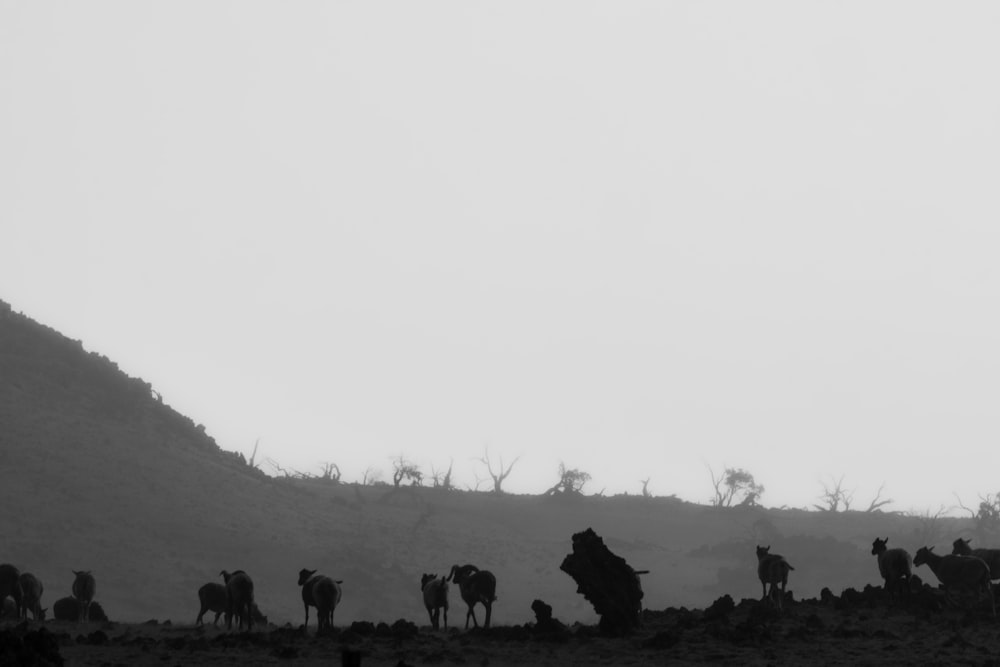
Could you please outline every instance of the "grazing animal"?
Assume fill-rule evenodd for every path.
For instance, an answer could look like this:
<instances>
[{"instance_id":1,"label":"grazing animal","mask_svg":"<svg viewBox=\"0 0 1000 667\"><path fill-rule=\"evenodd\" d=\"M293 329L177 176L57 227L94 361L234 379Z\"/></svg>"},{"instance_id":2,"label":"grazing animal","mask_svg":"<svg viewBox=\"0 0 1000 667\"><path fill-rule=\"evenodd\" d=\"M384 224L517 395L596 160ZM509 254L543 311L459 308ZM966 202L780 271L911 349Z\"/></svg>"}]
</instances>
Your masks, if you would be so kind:
<instances>
[{"instance_id":1,"label":"grazing animal","mask_svg":"<svg viewBox=\"0 0 1000 667\"><path fill-rule=\"evenodd\" d=\"M953 542L953 555L974 556L985 561L989 567L991 579L994 580L1000 579L1000 549L990 548L978 548L974 549L970 547L971 540L966 540L959 538Z\"/></svg>"},{"instance_id":2,"label":"grazing animal","mask_svg":"<svg viewBox=\"0 0 1000 667\"><path fill-rule=\"evenodd\" d=\"M308 625L309 607L314 606L317 610L317 616L318 632L325 630L332 630L334 610L341 600L342 592L340 585L343 580L335 580L324 575L317 575L315 570L302 569L299 573L298 583L302 588L301 594L305 611L305 620L303 629L307 630Z\"/></svg>"},{"instance_id":3,"label":"grazing animal","mask_svg":"<svg viewBox=\"0 0 1000 667\"><path fill-rule=\"evenodd\" d=\"M776 605L779 610L783 608L783 601L789 572L795 569L781 555L769 553L770 546L764 547L757 545L756 550L758 561L758 576L762 586L762 601L768 598L768 584L770 584L770 597L776 600ZM781 584L780 593L777 588L777 584Z\"/></svg>"},{"instance_id":4,"label":"grazing animal","mask_svg":"<svg viewBox=\"0 0 1000 667\"><path fill-rule=\"evenodd\" d=\"M35 575L26 572L20 574L18 582L21 592L20 620L26 621L29 609L31 611L33 620L44 622L47 609L42 609L40 601L43 591L43 584Z\"/></svg>"},{"instance_id":5,"label":"grazing animal","mask_svg":"<svg viewBox=\"0 0 1000 667\"><path fill-rule=\"evenodd\" d=\"M887 549L888 537L884 539L876 538L873 543L871 553L877 557L879 571L885 583L885 589L893 600L898 589L908 592L910 588L910 581L912 574L912 560L910 554L902 548Z\"/></svg>"},{"instance_id":6,"label":"grazing animal","mask_svg":"<svg viewBox=\"0 0 1000 667\"><path fill-rule=\"evenodd\" d=\"M444 627L447 631L448 596L449 588L447 580L434 574L424 574L421 578L421 587L424 603L429 615L432 628L438 631L441 612L443 608Z\"/></svg>"},{"instance_id":7,"label":"grazing animal","mask_svg":"<svg viewBox=\"0 0 1000 667\"><path fill-rule=\"evenodd\" d=\"M17 605L13 599L10 596L3 598L2 603L0 606L0 618L18 618L18 610Z\"/></svg>"},{"instance_id":8,"label":"grazing animal","mask_svg":"<svg viewBox=\"0 0 1000 667\"><path fill-rule=\"evenodd\" d=\"M236 617L239 631L243 629L244 619L246 622L248 631L252 630L254 619L252 611L254 604L254 589L252 580L244 571L238 570L230 573L224 570L219 573L224 579L227 594L226 615L227 630L231 630L233 617Z\"/></svg>"},{"instance_id":9,"label":"grazing animal","mask_svg":"<svg viewBox=\"0 0 1000 667\"><path fill-rule=\"evenodd\" d=\"M467 630L470 616L475 627L479 627L474 611L475 604L480 603L486 608L483 628L490 628L492 604L496 599L496 578L492 573L470 564L461 566L454 565L445 581L455 581L459 586L461 597L468 606L465 626Z\"/></svg>"},{"instance_id":10,"label":"grazing animal","mask_svg":"<svg viewBox=\"0 0 1000 667\"><path fill-rule=\"evenodd\" d=\"M18 583L20 572L18 568L9 564L0 564L0 601L4 600L9 596L13 599L15 607L15 616L20 619L21 609L21 591Z\"/></svg>"},{"instance_id":11,"label":"grazing animal","mask_svg":"<svg viewBox=\"0 0 1000 667\"><path fill-rule=\"evenodd\" d=\"M96 584L95 579L90 571L73 571L75 577L72 587L73 596L77 599L80 605L78 621L89 621L89 609L96 591Z\"/></svg>"},{"instance_id":12,"label":"grazing animal","mask_svg":"<svg viewBox=\"0 0 1000 667\"><path fill-rule=\"evenodd\" d=\"M216 613L213 623L217 628L219 618L226 610L228 601L225 585L211 582L202 586L198 592L200 608L196 621L196 625L203 625L203 615L209 611ZM251 606L251 613L255 624L267 625L268 619L260 611L254 602Z\"/></svg>"},{"instance_id":13,"label":"grazing animal","mask_svg":"<svg viewBox=\"0 0 1000 667\"><path fill-rule=\"evenodd\" d=\"M984 592L989 599L992 613L996 615L994 600L991 586L990 569L986 562L974 556L950 555L941 556L932 552L933 547L920 547L915 556L913 562L916 566L927 564L934 573L943 587L946 599L951 601L950 592L956 589L965 590L975 594Z\"/></svg>"},{"instance_id":14,"label":"grazing animal","mask_svg":"<svg viewBox=\"0 0 1000 667\"><path fill-rule=\"evenodd\" d=\"M213 623L216 627L221 614L227 610L227 595L225 585L213 582L202 585L198 591L198 596L200 604L200 610L196 619L196 625L203 625L203 616L207 611L211 611L215 613L215 618Z\"/></svg>"},{"instance_id":15,"label":"grazing animal","mask_svg":"<svg viewBox=\"0 0 1000 667\"><path fill-rule=\"evenodd\" d=\"M72 597L64 597L56 601L52 606L53 617L57 620L70 621L74 621L79 619L81 605L78 600ZM97 601L92 601L90 605L89 616L90 620L105 622L109 620L105 612Z\"/></svg>"}]
</instances>

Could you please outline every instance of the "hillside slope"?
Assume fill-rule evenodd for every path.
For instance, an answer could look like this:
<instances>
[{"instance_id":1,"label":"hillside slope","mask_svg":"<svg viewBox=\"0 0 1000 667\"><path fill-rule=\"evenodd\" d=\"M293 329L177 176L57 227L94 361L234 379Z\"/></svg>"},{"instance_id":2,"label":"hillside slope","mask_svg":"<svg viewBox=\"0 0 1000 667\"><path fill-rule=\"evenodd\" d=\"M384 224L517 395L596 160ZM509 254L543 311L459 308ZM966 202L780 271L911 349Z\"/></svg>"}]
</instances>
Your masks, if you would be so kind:
<instances>
[{"instance_id":1,"label":"hillside slope","mask_svg":"<svg viewBox=\"0 0 1000 667\"><path fill-rule=\"evenodd\" d=\"M38 574L46 584L45 605L69 593L72 569L92 569L98 581L98 599L113 618L136 621L154 618L190 623L198 611L196 592L201 583L219 580L220 569L245 569L255 578L258 603L274 622L301 622L302 612L295 573L304 566L344 580L344 601L334 621L409 619L425 623L418 586L421 572L446 573L452 564L470 562L494 571L499 579L496 623L521 623L531 619L530 602L540 596L565 620L594 620L591 610L559 567L573 533L591 527L636 568L652 570L643 580L647 607L701 606L725 592L737 597L758 596L753 543L768 542L797 567L789 586L800 596L816 596L823 585L833 589L879 582L869 547L874 536L891 536L891 545L911 548L935 542L940 550L968 526L961 520L926 521L889 514L827 514L757 509L715 509L669 498L508 496L412 487L369 486L267 477L221 449L200 427L159 400L144 381L126 376L112 362L0 303L0 534L0 560ZM453 591L451 623L464 624L464 607Z\"/></svg>"}]
</instances>

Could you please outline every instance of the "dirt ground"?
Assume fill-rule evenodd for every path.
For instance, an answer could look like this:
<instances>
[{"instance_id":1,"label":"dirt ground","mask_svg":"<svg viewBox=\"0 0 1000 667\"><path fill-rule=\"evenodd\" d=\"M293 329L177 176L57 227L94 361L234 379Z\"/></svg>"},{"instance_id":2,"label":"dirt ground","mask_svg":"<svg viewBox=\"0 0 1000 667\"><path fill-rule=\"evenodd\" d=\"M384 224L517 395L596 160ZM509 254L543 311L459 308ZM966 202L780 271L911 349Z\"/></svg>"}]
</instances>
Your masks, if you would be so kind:
<instances>
[{"instance_id":1,"label":"dirt ground","mask_svg":"<svg viewBox=\"0 0 1000 667\"><path fill-rule=\"evenodd\" d=\"M704 610L671 609L645 612L643 626L627 637L601 637L594 626L577 625L541 633L534 624L468 631L454 628L440 632L402 620L392 624L356 623L319 638L313 626L305 636L300 627L270 627L242 633L213 627L149 622L144 624L49 622L43 627L35 624L7 625L0 635L0 664L51 664L109 666L154 665L344 665L344 650L354 652L365 666L443 665L512 666L695 664L770 665L1000 664L1000 621L983 605L973 611L945 605L938 591L930 590L904 604L890 605L878 588L847 592L838 597L825 591L821 599L786 603L783 611L751 599L736 604L726 595Z\"/></svg>"}]
</instances>

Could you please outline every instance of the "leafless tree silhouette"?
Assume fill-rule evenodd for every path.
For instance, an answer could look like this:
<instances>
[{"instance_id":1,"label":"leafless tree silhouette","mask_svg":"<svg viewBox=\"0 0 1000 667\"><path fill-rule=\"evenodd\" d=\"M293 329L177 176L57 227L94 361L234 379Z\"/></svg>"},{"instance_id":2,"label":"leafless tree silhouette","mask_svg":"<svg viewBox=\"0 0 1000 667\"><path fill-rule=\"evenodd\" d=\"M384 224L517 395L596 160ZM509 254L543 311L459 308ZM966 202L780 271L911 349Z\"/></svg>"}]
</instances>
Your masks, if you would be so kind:
<instances>
[{"instance_id":1,"label":"leafless tree silhouette","mask_svg":"<svg viewBox=\"0 0 1000 667\"><path fill-rule=\"evenodd\" d=\"M583 486L591 479L591 475L578 469L567 469L564 463L560 461L559 472L560 479L556 484L545 492L545 495L552 495L557 493L576 494L581 494Z\"/></svg>"},{"instance_id":2,"label":"leafless tree silhouette","mask_svg":"<svg viewBox=\"0 0 1000 667\"><path fill-rule=\"evenodd\" d=\"M440 488L446 490L450 490L454 489L451 479L453 464L453 460L451 460L447 471L437 471L432 464L431 475L432 483L434 488Z\"/></svg>"},{"instance_id":3,"label":"leafless tree silhouette","mask_svg":"<svg viewBox=\"0 0 1000 667\"><path fill-rule=\"evenodd\" d=\"M479 461L486 465L488 474L493 481L494 487L493 492L499 494L503 494L502 485L510 473L513 467L518 461L520 456L516 457L510 464L505 467L503 457L500 456L497 470L494 470L487 447L484 452L483 457Z\"/></svg>"},{"instance_id":4,"label":"leafless tree silhouette","mask_svg":"<svg viewBox=\"0 0 1000 667\"><path fill-rule=\"evenodd\" d=\"M821 481L823 488L823 492L820 497L824 504L814 504L813 507L820 511L829 512L845 511L849 511L854 495L854 490L848 491L843 488L844 474L839 479L835 481L831 478L830 485Z\"/></svg>"},{"instance_id":5,"label":"leafless tree silhouette","mask_svg":"<svg viewBox=\"0 0 1000 667\"><path fill-rule=\"evenodd\" d=\"M752 474L741 468L727 468L717 477L712 468L708 466L714 489L714 496L710 502L713 507L731 507L735 501L739 498L738 506L756 506L759 498L764 492L764 486L757 483Z\"/></svg>"},{"instance_id":6,"label":"leafless tree silhouette","mask_svg":"<svg viewBox=\"0 0 1000 667\"><path fill-rule=\"evenodd\" d=\"M423 474L415 464L405 459L403 455L398 455L393 461L393 483L394 487L398 488L404 479L409 479L412 485L417 486L422 483Z\"/></svg>"}]
</instances>

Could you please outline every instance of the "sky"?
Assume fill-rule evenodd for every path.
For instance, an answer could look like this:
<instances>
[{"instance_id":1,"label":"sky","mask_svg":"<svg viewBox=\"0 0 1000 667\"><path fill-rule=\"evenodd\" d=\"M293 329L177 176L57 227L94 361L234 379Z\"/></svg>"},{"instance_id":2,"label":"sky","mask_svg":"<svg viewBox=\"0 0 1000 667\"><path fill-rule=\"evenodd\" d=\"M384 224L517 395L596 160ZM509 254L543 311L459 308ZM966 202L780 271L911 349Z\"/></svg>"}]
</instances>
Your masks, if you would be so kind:
<instances>
[{"instance_id":1,"label":"sky","mask_svg":"<svg viewBox=\"0 0 1000 667\"><path fill-rule=\"evenodd\" d=\"M763 505L808 507L840 476L862 507L881 491L897 511L934 511L999 491L1000 399L1000 102L1000 6L992 2L668 2L559 0L487 2L0 2L0 299L150 382L167 403L204 426L223 449L243 451L310 474L335 461L348 481L403 456L428 472L452 465L458 486L486 488L483 455L515 463L504 489L537 493L555 484L560 462L593 475L584 492L651 492L705 503L712 494L709 469L747 468L764 487Z\"/></svg>"}]
</instances>

